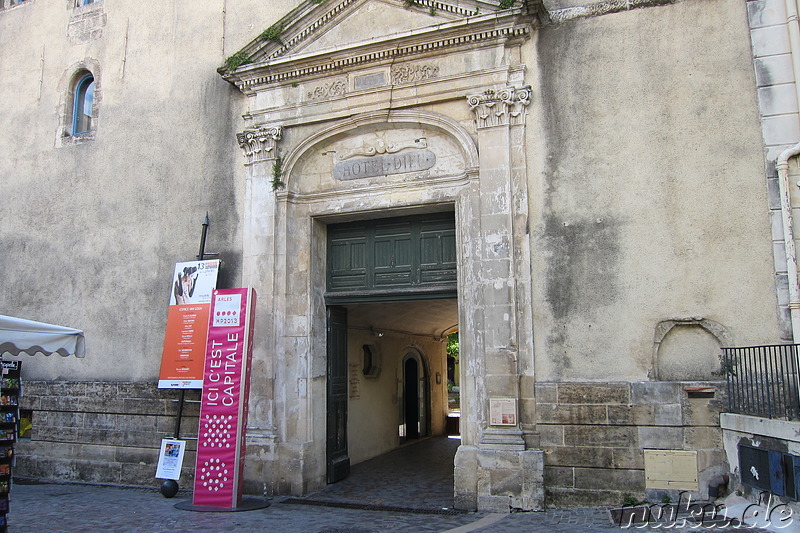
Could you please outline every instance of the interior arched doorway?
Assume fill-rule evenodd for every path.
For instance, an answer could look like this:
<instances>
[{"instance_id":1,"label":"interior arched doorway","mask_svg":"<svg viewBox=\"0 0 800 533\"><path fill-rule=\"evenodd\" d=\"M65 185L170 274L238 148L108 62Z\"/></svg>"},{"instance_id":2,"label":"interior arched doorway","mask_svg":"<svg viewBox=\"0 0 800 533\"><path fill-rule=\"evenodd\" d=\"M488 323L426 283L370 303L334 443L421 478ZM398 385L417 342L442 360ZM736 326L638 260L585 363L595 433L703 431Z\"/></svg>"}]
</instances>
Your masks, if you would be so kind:
<instances>
[{"instance_id":1,"label":"interior arched doorway","mask_svg":"<svg viewBox=\"0 0 800 533\"><path fill-rule=\"evenodd\" d=\"M429 435L429 397L428 374L424 358L419 351L410 348L403 358L403 388L402 411L403 416L400 432L401 441L418 439Z\"/></svg>"}]
</instances>

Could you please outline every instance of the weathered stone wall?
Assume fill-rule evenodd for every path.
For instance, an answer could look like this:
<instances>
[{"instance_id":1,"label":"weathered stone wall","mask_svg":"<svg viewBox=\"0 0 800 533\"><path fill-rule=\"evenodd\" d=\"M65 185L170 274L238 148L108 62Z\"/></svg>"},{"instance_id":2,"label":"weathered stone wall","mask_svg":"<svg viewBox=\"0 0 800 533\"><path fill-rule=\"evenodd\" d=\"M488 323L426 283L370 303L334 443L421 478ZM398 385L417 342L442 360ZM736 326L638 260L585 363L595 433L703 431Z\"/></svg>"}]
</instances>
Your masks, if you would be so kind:
<instances>
[{"instance_id":1,"label":"weathered stone wall","mask_svg":"<svg viewBox=\"0 0 800 533\"><path fill-rule=\"evenodd\" d=\"M101 2L79 7L67 0L31 0L0 11L0 33L18 44L5 52L0 67L0 98L11 103L0 115L0 145L13 148L13 155L0 159L0 213L0 265L5 279L0 294L4 314L82 329L86 332L87 359L32 357L25 367L27 379L141 381L157 379L173 263L193 259L198 251L202 221L207 211L211 221L206 250L221 253L220 287L240 285L242 234L241 218L244 174L235 136L245 97L220 78L216 70L226 58L296 4L287 0L227 2L213 0L187 8L183 2L168 1L143 7L140 2ZM75 73L84 68L95 74L96 131L84 137L64 136Z\"/></svg>"},{"instance_id":2,"label":"weathered stone wall","mask_svg":"<svg viewBox=\"0 0 800 533\"><path fill-rule=\"evenodd\" d=\"M643 381L657 378L653 362L653 331L665 320L712 319L730 332L731 342L742 345L777 342L781 335L777 313L767 192L763 177L764 162L745 4L728 0L711 0L637 9L545 26L537 33L539 81L528 117L528 146L545 143L543 151L529 151L530 221L534 287L535 375L542 381Z\"/></svg>"},{"instance_id":3,"label":"weathered stone wall","mask_svg":"<svg viewBox=\"0 0 800 533\"><path fill-rule=\"evenodd\" d=\"M97 483L148 485L156 485L155 475L161 439L174 437L179 391L160 389L149 383L103 382L24 381L20 408L33 410L31 439L20 439L16 448L17 456L15 476L42 479L53 479ZM185 402L180 438L196 437L198 424L198 404ZM188 440L180 485L185 488L191 487L196 446L196 440ZM197 399L197 391L187 391L187 399Z\"/></svg>"},{"instance_id":4,"label":"weathered stone wall","mask_svg":"<svg viewBox=\"0 0 800 533\"><path fill-rule=\"evenodd\" d=\"M724 383L713 382L559 383L543 382L536 385L538 426L542 448L545 452L545 485L549 504L573 506L622 503L625 493L643 499L645 492L644 449L698 451L699 490L697 497L707 497L707 480L727 468L719 423L719 413L726 407ZM715 389L714 398L689 398L686 388L709 385Z\"/></svg>"}]
</instances>

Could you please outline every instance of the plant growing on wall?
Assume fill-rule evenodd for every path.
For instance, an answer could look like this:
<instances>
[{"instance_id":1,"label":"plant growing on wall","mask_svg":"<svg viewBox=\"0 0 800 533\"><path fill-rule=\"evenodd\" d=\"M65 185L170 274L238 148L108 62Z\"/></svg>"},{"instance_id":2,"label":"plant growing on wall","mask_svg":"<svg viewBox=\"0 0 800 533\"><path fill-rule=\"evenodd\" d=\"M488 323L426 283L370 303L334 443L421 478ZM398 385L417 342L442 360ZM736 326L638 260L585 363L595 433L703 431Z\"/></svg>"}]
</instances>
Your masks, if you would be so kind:
<instances>
[{"instance_id":1,"label":"plant growing on wall","mask_svg":"<svg viewBox=\"0 0 800 533\"><path fill-rule=\"evenodd\" d=\"M513 7L516 1L517 0L500 0L500 1L499 5L500 9L509 9Z\"/></svg>"},{"instance_id":2,"label":"plant growing on wall","mask_svg":"<svg viewBox=\"0 0 800 533\"><path fill-rule=\"evenodd\" d=\"M279 155L274 162L272 167L273 175L272 186L274 190L281 188L286 184L281 180L282 174L282 159Z\"/></svg>"},{"instance_id":3,"label":"plant growing on wall","mask_svg":"<svg viewBox=\"0 0 800 533\"><path fill-rule=\"evenodd\" d=\"M265 41L270 41L275 42L279 44L283 44L281 37L284 27L283 23L278 22L263 31L259 36L259 38Z\"/></svg>"},{"instance_id":4,"label":"plant growing on wall","mask_svg":"<svg viewBox=\"0 0 800 533\"><path fill-rule=\"evenodd\" d=\"M241 66L252 62L251 58L242 50L241 50L226 59L224 64L224 68L229 71L233 71Z\"/></svg>"}]
</instances>

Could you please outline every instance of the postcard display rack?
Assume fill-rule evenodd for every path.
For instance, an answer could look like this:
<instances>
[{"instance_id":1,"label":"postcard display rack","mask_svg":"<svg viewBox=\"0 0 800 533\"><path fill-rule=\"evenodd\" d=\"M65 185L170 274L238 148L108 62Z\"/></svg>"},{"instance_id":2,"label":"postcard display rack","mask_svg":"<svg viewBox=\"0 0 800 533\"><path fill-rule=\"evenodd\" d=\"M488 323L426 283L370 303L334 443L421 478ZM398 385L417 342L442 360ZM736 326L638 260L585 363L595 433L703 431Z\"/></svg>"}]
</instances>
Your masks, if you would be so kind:
<instances>
[{"instance_id":1,"label":"postcard display rack","mask_svg":"<svg viewBox=\"0 0 800 533\"><path fill-rule=\"evenodd\" d=\"M0 376L0 533L7 532L7 514L9 510L9 492L11 485L11 471L14 460L14 445L19 431L19 398L21 391L21 361L0 361L2 372Z\"/></svg>"}]
</instances>

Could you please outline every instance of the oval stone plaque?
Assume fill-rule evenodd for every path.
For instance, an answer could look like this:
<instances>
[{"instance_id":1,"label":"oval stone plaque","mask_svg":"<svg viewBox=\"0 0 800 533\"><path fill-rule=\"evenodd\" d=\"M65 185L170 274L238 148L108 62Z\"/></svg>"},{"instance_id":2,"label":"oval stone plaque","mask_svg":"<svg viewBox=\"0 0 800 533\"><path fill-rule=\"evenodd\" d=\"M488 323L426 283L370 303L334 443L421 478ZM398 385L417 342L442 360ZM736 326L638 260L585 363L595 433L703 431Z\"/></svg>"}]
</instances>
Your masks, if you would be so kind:
<instances>
[{"instance_id":1,"label":"oval stone plaque","mask_svg":"<svg viewBox=\"0 0 800 533\"><path fill-rule=\"evenodd\" d=\"M436 162L436 157L433 152L423 149L414 149L392 154L385 154L362 158L356 158L336 163L333 169L333 177L338 180L345 180L365 178L422 171L432 168Z\"/></svg>"}]
</instances>

